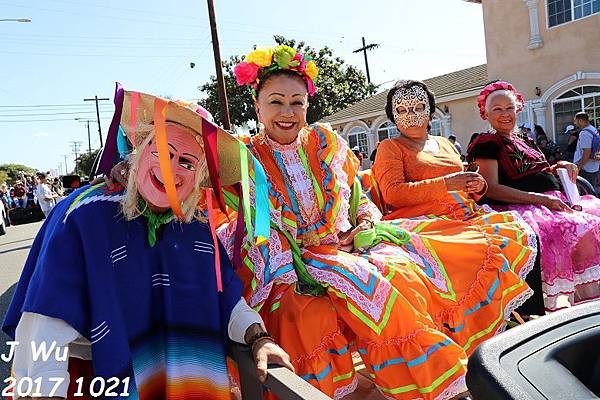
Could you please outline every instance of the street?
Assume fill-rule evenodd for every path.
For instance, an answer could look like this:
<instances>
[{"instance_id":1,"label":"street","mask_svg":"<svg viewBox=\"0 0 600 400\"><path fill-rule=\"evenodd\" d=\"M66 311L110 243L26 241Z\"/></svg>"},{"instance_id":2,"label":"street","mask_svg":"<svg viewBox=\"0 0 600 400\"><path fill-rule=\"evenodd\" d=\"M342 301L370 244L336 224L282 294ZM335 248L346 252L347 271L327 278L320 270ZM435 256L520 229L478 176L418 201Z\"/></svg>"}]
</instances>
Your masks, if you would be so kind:
<instances>
[{"instance_id":1,"label":"street","mask_svg":"<svg viewBox=\"0 0 600 400\"><path fill-rule=\"evenodd\" d=\"M0 314L3 321L8 307L11 301L15 287L35 236L39 229L43 225L43 221L33 223L8 227L6 235L0 237ZM2 361L0 363L0 379L3 380L10 374L10 364ZM3 333L0 333L0 354L5 354L8 349L6 342L10 338Z\"/></svg>"}]
</instances>

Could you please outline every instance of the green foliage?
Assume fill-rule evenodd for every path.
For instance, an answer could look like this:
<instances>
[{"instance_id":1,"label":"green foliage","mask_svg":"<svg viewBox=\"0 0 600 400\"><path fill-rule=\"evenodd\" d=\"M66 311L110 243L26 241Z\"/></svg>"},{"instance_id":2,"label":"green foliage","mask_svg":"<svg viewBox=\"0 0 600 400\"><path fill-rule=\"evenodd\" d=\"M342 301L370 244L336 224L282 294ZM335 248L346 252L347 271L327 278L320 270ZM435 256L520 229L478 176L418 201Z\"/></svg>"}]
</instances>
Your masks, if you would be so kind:
<instances>
[{"instance_id":1,"label":"green foliage","mask_svg":"<svg viewBox=\"0 0 600 400\"><path fill-rule=\"evenodd\" d=\"M355 67L348 65L340 58L335 56L332 50L327 47L317 50L309 46L304 42L286 38L275 34L274 39L277 44L289 46L304 54L311 56L319 69L319 74L315 80L315 84L317 92L315 96L309 98L309 106L307 118L307 123L312 123L349 106L374 94L376 89L375 85L367 83L365 75ZM233 125L240 126L249 121L257 119L249 89L237 85L233 69L242 60L242 56L232 56L229 60L223 61L225 83L228 98L230 117ZM212 76L208 82L198 88L208 96L200 104L212 113L217 123L221 124L216 78Z\"/></svg>"},{"instance_id":2,"label":"green foliage","mask_svg":"<svg viewBox=\"0 0 600 400\"><path fill-rule=\"evenodd\" d=\"M18 175L22 172L26 174L35 174L36 169L20 164L10 163L12 164L4 164L0 165L0 183L5 182L12 183L18 179Z\"/></svg>"},{"instance_id":3,"label":"green foliage","mask_svg":"<svg viewBox=\"0 0 600 400\"><path fill-rule=\"evenodd\" d=\"M94 162L100 151L99 149L93 151L90 153L85 152L79 155L77 159L77 170L73 172L78 175L86 176L90 176Z\"/></svg>"}]
</instances>

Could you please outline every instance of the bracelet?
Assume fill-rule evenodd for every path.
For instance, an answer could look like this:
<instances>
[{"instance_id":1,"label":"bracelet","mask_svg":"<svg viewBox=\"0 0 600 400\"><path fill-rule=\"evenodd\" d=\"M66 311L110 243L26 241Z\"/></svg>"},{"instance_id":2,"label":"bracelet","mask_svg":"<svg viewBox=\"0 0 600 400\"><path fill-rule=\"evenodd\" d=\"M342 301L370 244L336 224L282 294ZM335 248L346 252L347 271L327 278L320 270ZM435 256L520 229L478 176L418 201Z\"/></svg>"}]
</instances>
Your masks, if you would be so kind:
<instances>
[{"instance_id":1,"label":"bracelet","mask_svg":"<svg viewBox=\"0 0 600 400\"><path fill-rule=\"evenodd\" d=\"M253 344L251 348L251 352L254 356L255 354L256 348L257 348L259 344L266 341L268 342L275 343L273 339L269 336L267 337L262 337L256 340Z\"/></svg>"},{"instance_id":2,"label":"bracelet","mask_svg":"<svg viewBox=\"0 0 600 400\"><path fill-rule=\"evenodd\" d=\"M251 349L252 352L254 352L254 345L259 341L266 338L272 340L273 340L272 336L267 332L266 331L262 331L253 335L249 340L247 344Z\"/></svg>"}]
</instances>

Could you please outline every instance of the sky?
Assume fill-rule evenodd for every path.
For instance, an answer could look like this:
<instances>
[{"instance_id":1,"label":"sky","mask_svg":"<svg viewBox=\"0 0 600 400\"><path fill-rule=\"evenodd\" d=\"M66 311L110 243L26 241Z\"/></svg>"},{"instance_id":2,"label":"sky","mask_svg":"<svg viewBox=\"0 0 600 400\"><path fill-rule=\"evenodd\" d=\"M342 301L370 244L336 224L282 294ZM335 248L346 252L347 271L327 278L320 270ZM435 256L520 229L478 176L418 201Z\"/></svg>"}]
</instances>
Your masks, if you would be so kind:
<instances>
[{"instance_id":1,"label":"sky","mask_svg":"<svg viewBox=\"0 0 600 400\"><path fill-rule=\"evenodd\" d=\"M125 88L188 101L205 96L197 89L215 73L206 1L106 0L0 0L0 18L30 18L32 23L0 22L0 163L20 163L41 170L65 170L65 155L68 169L73 170L74 160L72 142L81 142L80 152L88 150L87 123L75 119L90 120L91 149L100 147L94 102L84 102L83 98L111 98L100 103L100 124L105 138L114 108L112 104L115 80L121 82ZM214 0L222 59L245 54L255 46L272 46L274 33L301 40L316 48L327 46L348 63L364 70L364 55L352 52L362 46L361 37L380 46L367 54L372 82L386 88L400 78L423 79L486 63L482 10L480 5L457 0L345 0L305 0L301 2L274 0Z\"/></svg>"}]
</instances>

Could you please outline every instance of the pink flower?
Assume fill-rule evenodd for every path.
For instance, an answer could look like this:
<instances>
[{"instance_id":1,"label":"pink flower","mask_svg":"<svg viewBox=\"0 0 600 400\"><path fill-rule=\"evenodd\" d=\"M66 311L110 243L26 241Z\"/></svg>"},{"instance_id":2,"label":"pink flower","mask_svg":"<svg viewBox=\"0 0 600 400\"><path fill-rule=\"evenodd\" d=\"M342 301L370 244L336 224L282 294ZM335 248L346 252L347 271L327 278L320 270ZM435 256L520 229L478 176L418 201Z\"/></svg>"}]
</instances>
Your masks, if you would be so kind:
<instances>
[{"instance_id":1,"label":"pink flower","mask_svg":"<svg viewBox=\"0 0 600 400\"><path fill-rule=\"evenodd\" d=\"M296 60L297 61L302 61L303 57L304 56L300 53L296 53L296 54L292 59L292 61Z\"/></svg>"},{"instance_id":2,"label":"pink flower","mask_svg":"<svg viewBox=\"0 0 600 400\"><path fill-rule=\"evenodd\" d=\"M307 88L309 96L313 96L316 92L316 89L312 80L308 77L304 78L306 79Z\"/></svg>"},{"instance_id":3,"label":"pink flower","mask_svg":"<svg viewBox=\"0 0 600 400\"><path fill-rule=\"evenodd\" d=\"M248 63L244 61L235 66L234 71L238 85L244 85L252 83L256 80L258 73L260 67L253 63Z\"/></svg>"}]
</instances>

